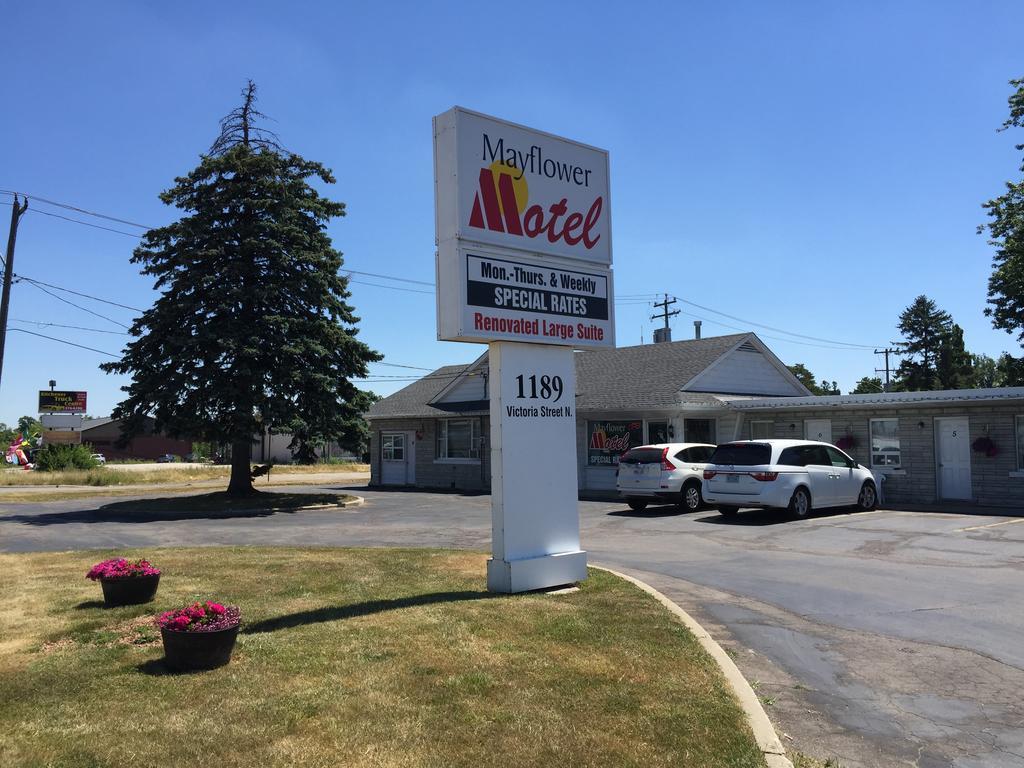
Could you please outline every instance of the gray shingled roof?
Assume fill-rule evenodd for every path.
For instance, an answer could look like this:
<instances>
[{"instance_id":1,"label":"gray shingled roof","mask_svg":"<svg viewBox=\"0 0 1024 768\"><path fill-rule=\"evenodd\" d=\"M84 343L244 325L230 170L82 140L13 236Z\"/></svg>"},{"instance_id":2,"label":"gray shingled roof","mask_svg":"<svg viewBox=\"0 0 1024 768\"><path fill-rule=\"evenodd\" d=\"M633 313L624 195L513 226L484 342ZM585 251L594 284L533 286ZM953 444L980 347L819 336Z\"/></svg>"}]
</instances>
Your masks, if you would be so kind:
<instances>
[{"instance_id":1,"label":"gray shingled roof","mask_svg":"<svg viewBox=\"0 0 1024 768\"><path fill-rule=\"evenodd\" d=\"M673 408L680 403L680 388L752 334L744 333L700 339L634 346L576 354L577 382L577 409L590 411ZM682 396L687 402L704 403L712 406L720 404L713 396L688 393Z\"/></svg>"},{"instance_id":2,"label":"gray shingled roof","mask_svg":"<svg viewBox=\"0 0 1024 768\"><path fill-rule=\"evenodd\" d=\"M471 363L464 365L454 365L441 367L399 391L373 404L367 414L367 418L396 418L445 417L455 415L489 414L489 406L486 400L469 402L447 403L437 407L429 405L457 376L471 367Z\"/></svg>"},{"instance_id":3,"label":"gray shingled roof","mask_svg":"<svg viewBox=\"0 0 1024 768\"><path fill-rule=\"evenodd\" d=\"M710 394L679 393L682 386L752 334L745 333L700 339L576 353L577 390L576 408L589 411L675 408L682 402L720 407L721 403ZM437 408L429 404L457 375L470 366L443 366L414 383L374 404L368 412L368 418L441 417L456 414L488 414L488 401L476 401L469 403L449 403Z\"/></svg>"}]
</instances>

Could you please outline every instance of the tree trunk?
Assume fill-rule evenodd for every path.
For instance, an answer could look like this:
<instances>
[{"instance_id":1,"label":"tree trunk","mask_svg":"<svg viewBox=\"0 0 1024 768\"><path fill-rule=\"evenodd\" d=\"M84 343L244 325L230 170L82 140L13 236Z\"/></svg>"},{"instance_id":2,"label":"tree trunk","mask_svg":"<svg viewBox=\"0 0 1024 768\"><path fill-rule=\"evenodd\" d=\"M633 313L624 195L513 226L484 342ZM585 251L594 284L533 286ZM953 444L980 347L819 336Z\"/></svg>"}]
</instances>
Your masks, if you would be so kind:
<instances>
[{"instance_id":1,"label":"tree trunk","mask_svg":"<svg viewBox=\"0 0 1024 768\"><path fill-rule=\"evenodd\" d=\"M232 445L231 474L227 493L231 496L246 496L254 493L250 472L251 445L250 441L234 441Z\"/></svg>"}]
</instances>

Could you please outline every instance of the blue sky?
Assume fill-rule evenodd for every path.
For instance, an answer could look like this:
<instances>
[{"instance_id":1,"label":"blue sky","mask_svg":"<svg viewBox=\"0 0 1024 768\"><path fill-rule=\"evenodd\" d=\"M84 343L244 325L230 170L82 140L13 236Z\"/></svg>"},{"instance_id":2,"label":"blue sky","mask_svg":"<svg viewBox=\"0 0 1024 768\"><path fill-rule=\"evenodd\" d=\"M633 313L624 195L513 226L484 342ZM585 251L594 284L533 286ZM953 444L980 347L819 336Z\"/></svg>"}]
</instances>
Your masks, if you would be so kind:
<instances>
[{"instance_id":1,"label":"blue sky","mask_svg":"<svg viewBox=\"0 0 1024 768\"><path fill-rule=\"evenodd\" d=\"M1024 76L1024 5L1018 2L750 3L521 3L500 7L474 3L50 3L6 3L0 189L17 190L155 227L176 217L156 196L198 163L248 77L260 87L260 105L287 148L332 167L339 181L330 192L349 209L329 230L348 268L426 282L433 281L433 183L431 117L456 104L605 148L611 153L615 286L621 297L667 293L680 299L673 338L690 338L694 316L704 320L704 335L754 329L786 363L802 362L846 391L882 362L870 349L824 345L751 325L755 322L805 336L871 347L897 339L897 315L923 292L964 326L967 347L977 353L1020 352L1018 343L983 317L992 250L974 230L986 219L980 205L1019 175L1021 134L995 132L1007 115L1008 79ZM41 214L43 210L130 232L136 229L32 201L19 230L15 267L18 274L140 309L153 300L150 284L129 261L135 239ZM394 364L428 368L475 359L482 346L436 341L434 297L429 287L357 275L352 287L362 338ZM88 390L91 414L109 415L124 381L97 371L103 355L14 331L8 337L0 395L0 421L10 422L36 409L36 392L53 378L60 388ZM124 330L20 282L14 286L9 326L116 353L128 337L37 323ZM653 308L642 301L622 300L616 308L619 345L651 341ZM375 365L369 387L384 395L397 390L412 370ZM61 297L127 325L134 312L54 290ZM5 247L10 207L0 205L0 248ZM743 319L734 321L682 300Z\"/></svg>"}]
</instances>

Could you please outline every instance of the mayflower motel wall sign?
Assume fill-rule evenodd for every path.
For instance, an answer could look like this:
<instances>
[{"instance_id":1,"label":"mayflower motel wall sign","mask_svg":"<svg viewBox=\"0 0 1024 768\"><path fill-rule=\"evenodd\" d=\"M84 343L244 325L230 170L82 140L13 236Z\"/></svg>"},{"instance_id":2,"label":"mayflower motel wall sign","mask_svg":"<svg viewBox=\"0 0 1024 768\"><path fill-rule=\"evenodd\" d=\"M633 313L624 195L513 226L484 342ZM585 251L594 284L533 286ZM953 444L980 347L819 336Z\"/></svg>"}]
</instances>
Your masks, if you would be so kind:
<instances>
[{"instance_id":1,"label":"mayflower motel wall sign","mask_svg":"<svg viewBox=\"0 0 1024 768\"><path fill-rule=\"evenodd\" d=\"M586 578L586 553L580 548L575 437L575 349L614 347L614 318L608 152L457 107L434 118L438 339L489 344L490 451L492 479L492 556L487 565L488 589L499 592L519 592L569 584Z\"/></svg>"},{"instance_id":2,"label":"mayflower motel wall sign","mask_svg":"<svg viewBox=\"0 0 1024 768\"><path fill-rule=\"evenodd\" d=\"M438 308L438 338L445 340L487 342L498 339L585 348L614 346L614 307L612 299L609 157L605 151L456 107L434 119Z\"/></svg>"}]
</instances>

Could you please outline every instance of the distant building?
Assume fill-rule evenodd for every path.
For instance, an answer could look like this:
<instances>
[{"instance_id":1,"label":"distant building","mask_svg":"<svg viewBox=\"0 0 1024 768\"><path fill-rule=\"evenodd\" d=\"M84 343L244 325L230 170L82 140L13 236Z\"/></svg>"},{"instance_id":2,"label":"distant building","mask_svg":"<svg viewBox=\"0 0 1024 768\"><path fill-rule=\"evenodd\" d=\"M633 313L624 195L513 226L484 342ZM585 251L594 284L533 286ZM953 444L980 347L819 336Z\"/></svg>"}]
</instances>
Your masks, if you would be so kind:
<instances>
[{"instance_id":1,"label":"distant building","mask_svg":"<svg viewBox=\"0 0 1024 768\"><path fill-rule=\"evenodd\" d=\"M173 438L154 432L155 419L146 417L143 433L132 438L125 447L118 447L117 443L121 436L121 420L110 418L101 418L89 419L83 422L81 442L85 444L91 444L95 451L102 454L108 459L147 459L154 460L160 456L167 454L183 457L192 452L192 441Z\"/></svg>"}]
</instances>

